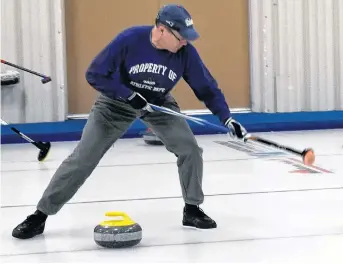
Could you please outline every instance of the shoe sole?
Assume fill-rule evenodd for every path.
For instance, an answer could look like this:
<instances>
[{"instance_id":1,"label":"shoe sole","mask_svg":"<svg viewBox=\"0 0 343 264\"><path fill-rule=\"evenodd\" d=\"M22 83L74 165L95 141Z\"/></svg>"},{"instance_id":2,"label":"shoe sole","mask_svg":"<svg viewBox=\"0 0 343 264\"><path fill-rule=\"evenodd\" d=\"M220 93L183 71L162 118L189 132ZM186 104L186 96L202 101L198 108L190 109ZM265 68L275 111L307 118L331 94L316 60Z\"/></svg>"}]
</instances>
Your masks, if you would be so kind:
<instances>
[{"instance_id":1,"label":"shoe sole","mask_svg":"<svg viewBox=\"0 0 343 264\"><path fill-rule=\"evenodd\" d=\"M15 238L20 239L29 239L39 235L43 234L44 230L40 230L38 231L33 234L28 234L16 233L12 232L12 236Z\"/></svg>"},{"instance_id":2,"label":"shoe sole","mask_svg":"<svg viewBox=\"0 0 343 264\"><path fill-rule=\"evenodd\" d=\"M206 230L213 229L217 228L217 226L213 227L209 227L205 228L207 227L204 228L200 227L196 227L196 226L185 223L182 224L184 228L195 229L202 230Z\"/></svg>"}]
</instances>

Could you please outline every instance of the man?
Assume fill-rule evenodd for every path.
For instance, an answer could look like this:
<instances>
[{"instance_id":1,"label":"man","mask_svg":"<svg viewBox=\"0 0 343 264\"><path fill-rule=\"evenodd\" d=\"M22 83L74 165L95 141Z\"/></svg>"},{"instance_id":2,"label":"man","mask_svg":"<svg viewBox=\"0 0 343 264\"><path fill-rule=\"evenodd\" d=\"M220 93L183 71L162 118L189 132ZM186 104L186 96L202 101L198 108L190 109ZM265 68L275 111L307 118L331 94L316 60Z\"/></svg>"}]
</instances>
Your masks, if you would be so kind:
<instances>
[{"instance_id":1,"label":"man","mask_svg":"<svg viewBox=\"0 0 343 264\"><path fill-rule=\"evenodd\" d=\"M86 74L86 78L90 85L101 93L91 110L80 141L73 152L60 166L51 180L37 206L37 210L14 229L12 235L17 238L30 238L43 233L48 215L54 215L70 200L90 175L106 152L115 141L121 137L137 117L147 124L162 141L168 151L176 154L182 193L185 204L183 211L183 225L203 229L216 228L217 224L198 207L204 200L202 188L203 167L202 150L198 145L195 138L186 121L181 118L152 111L147 102L164 106L180 112L179 108L170 92L181 77L188 83L199 100L203 101L208 108L220 119L223 124L230 128L234 137L242 138L246 132L242 126L232 118L227 104L223 95L216 82L203 63L196 50L189 42L196 40L199 36L193 25L192 17L181 5L167 5L160 9L154 26L137 26L126 29L116 37L98 54L89 67Z\"/></svg>"}]
</instances>

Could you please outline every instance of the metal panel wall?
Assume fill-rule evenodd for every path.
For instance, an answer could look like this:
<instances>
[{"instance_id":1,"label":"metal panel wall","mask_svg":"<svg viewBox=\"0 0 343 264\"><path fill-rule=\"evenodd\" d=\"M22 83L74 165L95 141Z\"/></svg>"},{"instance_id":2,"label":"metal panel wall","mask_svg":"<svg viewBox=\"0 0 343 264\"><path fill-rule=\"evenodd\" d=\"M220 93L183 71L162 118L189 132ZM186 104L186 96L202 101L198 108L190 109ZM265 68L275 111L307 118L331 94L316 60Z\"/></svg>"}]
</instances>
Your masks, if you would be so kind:
<instances>
[{"instance_id":1,"label":"metal panel wall","mask_svg":"<svg viewBox=\"0 0 343 264\"><path fill-rule=\"evenodd\" d=\"M57 121L64 120L66 115L66 92L65 85L66 73L65 69L64 38L64 8L62 0L1 0L1 57L3 59L44 74L51 76L52 82L46 84L42 84L39 77L33 75L19 70L21 79L20 83L9 87L5 86L1 87L1 100L2 118L9 122L16 123L41 122ZM2 64L1 71L6 73L6 70L16 70L15 68Z\"/></svg>"},{"instance_id":2,"label":"metal panel wall","mask_svg":"<svg viewBox=\"0 0 343 264\"><path fill-rule=\"evenodd\" d=\"M307 111L322 111L343 109L343 0L250 0L250 25L252 105L252 110L259 112L284 112Z\"/></svg>"}]
</instances>

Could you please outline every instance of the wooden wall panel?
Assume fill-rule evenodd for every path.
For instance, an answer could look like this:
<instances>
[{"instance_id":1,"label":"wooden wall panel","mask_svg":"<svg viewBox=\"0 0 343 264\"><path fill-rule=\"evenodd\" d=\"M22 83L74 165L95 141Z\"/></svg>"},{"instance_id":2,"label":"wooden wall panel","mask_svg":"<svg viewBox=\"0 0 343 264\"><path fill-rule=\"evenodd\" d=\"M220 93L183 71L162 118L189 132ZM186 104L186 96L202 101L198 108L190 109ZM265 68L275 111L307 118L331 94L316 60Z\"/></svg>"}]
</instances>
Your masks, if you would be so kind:
<instances>
[{"instance_id":1,"label":"wooden wall panel","mask_svg":"<svg viewBox=\"0 0 343 264\"><path fill-rule=\"evenodd\" d=\"M68 100L70 114L83 114L88 113L94 101L96 93L87 83L85 79L85 72L89 64L94 57L115 35L128 26L153 23L159 7L166 3L171 3L176 1L154 0L146 0L142 1L132 0L121 1L103 0L66 0L67 64ZM191 12L195 25L201 36L195 44L201 56L213 75L217 80L229 103L230 107L250 107L248 41L248 5L247 0L214 0L208 5L208 1L188 0L181 0L176 2L182 4ZM198 101L190 88L181 80L173 93L183 109L205 109L205 106Z\"/></svg>"},{"instance_id":2,"label":"wooden wall panel","mask_svg":"<svg viewBox=\"0 0 343 264\"><path fill-rule=\"evenodd\" d=\"M198 50L203 60L209 69L211 73L217 80L220 88L222 89L230 107L250 107L249 59L248 22L248 1L242 0L213 0L209 5L209 1L187 0L171 1L165 0L161 0L161 5L169 3L178 3L184 5L191 14L195 25L201 37L194 43ZM196 99L188 85L182 80L173 93L183 109L202 109L206 107Z\"/></svg>"},{"instance_id":3,"label":"wooden wall panel","mask_svg":"<svg viewBox=\"0 0 343 264\"><path fill-rule=\"evenodd\" d=\"M65 0L66 20L67 50L67 71L68 93L68 112L71 114L83 114L88 113L93 103L97 93L90 87L85 79L85 72L91 61L100 51L105 46L123 29L130 26L141 24L152 24L159 8L159 0L146 0L142 1L132 0L119 1L107 0Z\"/></svg>"}]
</instances>

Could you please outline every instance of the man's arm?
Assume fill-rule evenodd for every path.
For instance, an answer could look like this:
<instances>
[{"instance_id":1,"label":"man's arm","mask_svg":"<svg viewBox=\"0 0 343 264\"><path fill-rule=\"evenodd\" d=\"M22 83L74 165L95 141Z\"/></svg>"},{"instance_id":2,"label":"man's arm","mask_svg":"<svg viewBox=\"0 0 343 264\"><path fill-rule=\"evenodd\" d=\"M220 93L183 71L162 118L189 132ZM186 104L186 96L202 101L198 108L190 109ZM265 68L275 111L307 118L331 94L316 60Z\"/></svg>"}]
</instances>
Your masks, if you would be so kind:
<instances>
[{"instance_id":1,"label":"man's arm","mask_svg":"<svg viewBox=\"0 0 343 264\"><path fill-rule=\"evenodd\" d=\"M86 78L89 84L99 91L111 98L122 97L120 98L126 99L132 95L133 91L126 85L124 80L120 73L121 71L121 66L124 60L127 48L128 43L130 40L131 36L124 32L123 32L115 38L94 58L86 72Z\"/></svg>"},{"instance_id":2,"label":"man's arm","mask_svg":"<svg viewBox=\"0 0 343 264\"><path fill-rule=\"evenodd\" d=\"M213 114L217 116L223 124L231 117L229 107L222 92L218 87L216 80L212 76L204 64L195 48L189 44L187 44L191 46L186 47L186 62L185 69L183 77L188 84L194 92L196 96L200 101L204 102L206 106Z\"/></svg>"}]
</instances>

